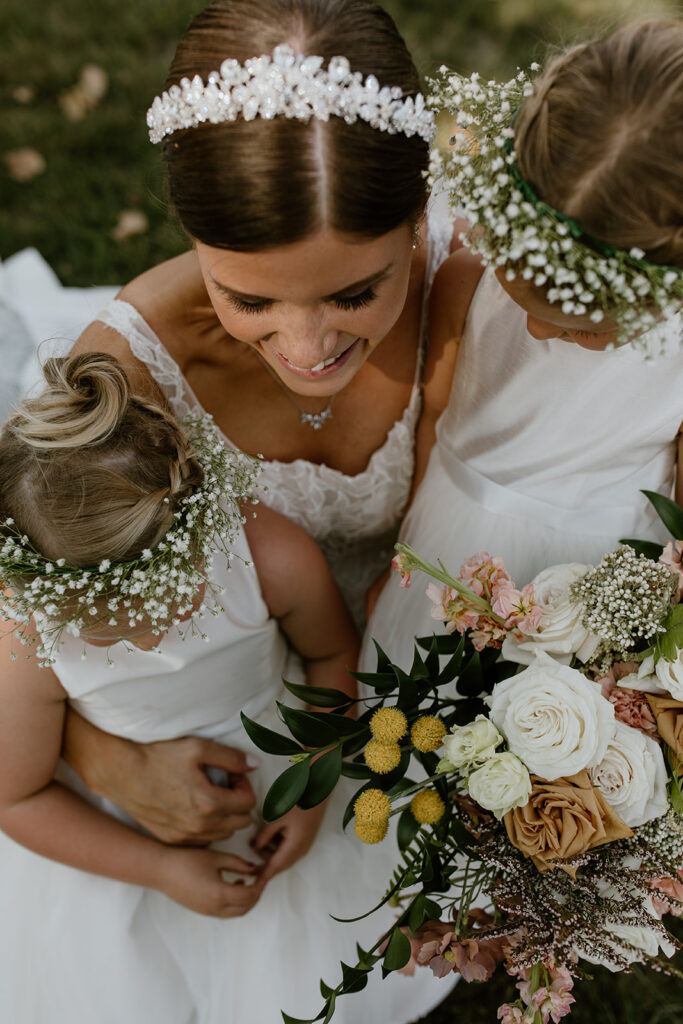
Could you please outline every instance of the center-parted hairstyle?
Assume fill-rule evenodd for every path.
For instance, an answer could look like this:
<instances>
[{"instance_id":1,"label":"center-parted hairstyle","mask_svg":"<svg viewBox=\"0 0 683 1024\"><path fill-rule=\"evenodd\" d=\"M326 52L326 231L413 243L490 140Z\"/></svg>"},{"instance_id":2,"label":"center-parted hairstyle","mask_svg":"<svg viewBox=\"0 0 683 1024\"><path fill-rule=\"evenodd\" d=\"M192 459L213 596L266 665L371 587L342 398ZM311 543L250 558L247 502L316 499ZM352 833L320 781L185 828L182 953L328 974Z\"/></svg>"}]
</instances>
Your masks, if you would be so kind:
<instances>
[{"instance_id":1,"label":"center-parted hairstyle","mask_svg":"<svg viewBox=\"0 0 683 1024\"><path fill-rule=\"evenodd\" d=\"M421 137L386 133L359 121L351 125L334 115L326 123L314 117L307 123L281 117L202 125L175 133L162 144L168 169L170 196L182 224L191 237L212 246L250 253L299 241L323 229L366 238L377 238L404 223L414 223L424 213L429 146ZM216 0L193 20L179 44L164 89L196 74L205 79L228 57L240 61L272 52L277 45L287 43L298 53L322 56L326 64L334 56L346 56L353 71L375 76L381 86L399 86L407 97L420 93L419 76L410 55L390 16L372 0Z\"/></svg>"}]
</instances>

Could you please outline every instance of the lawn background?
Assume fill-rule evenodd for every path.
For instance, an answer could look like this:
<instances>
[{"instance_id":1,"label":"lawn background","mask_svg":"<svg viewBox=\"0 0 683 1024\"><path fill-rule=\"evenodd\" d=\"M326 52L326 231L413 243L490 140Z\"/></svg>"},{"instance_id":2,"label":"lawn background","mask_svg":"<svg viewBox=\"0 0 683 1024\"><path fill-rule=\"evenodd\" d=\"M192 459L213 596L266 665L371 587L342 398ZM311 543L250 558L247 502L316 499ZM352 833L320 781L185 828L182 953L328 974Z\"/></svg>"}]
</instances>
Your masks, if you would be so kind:
<instances>
[{"instance_id":1,"label":"lawn background","mask_svg":"<svg viewBox=\"0 0 683 1024\"><path fill-rule=\"evenodd\" d=\"M1 0L0 15L0 259L29 245L38 248L66 285L119 284L153 264L186 248L186 241L167 208L159 151L147 142L144 112L163 82L176 42L192 15L205 4L196 0L66 0L41 4L18 0ZM393 14L424 75L445 62L461 72L505 75L544 56L548 49L601 33L638 14L683 13L683 4L668 0L386 0L384 6ZM571 1024L680 1024L683 1019L683 985L679 981L637 969L632 975L616 977L597 969L593 985L580 984ZM507 997L507 979L503 976L486 986L462 984L423 1024L495 1024L497 1006ZM84 64L99 64L109 75L109 91L96 109L81 120L69 121L60 110L58 95L74 85ZM46 170L28 183L11 180L1 156L9 151L26 146L34 147L46 160ZM111 234L123 209L143 210L149 221L148 231L118 243ZM17 86L29 86L35 97L26 104L14 99Z\"/></svg>"}]
</instances>

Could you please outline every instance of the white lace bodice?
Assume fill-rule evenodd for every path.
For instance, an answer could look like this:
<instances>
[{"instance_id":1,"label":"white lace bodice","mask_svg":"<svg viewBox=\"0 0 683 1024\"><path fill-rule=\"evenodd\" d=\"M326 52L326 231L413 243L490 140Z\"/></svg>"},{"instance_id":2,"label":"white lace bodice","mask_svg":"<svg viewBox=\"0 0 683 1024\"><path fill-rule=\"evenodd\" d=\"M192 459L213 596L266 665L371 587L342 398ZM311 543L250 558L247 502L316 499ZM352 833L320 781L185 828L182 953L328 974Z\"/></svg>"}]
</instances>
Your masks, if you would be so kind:
<instances>
[{"instance_id":1,"label":"white lace bodice","mask_svg":"<svg viewBox=\"0 0 683 1024\"><path fill-rule=\"evenodd\" d=\"M273 460L264 462L261 477L262 496L266 503L306 529L320 545L357 622L362 624L365 591L390 560L399 525L408 499L413 469L414 436L421 405L421 370L427 338L427 315L429 291L436 271L448 254L452 225L445 202L431 203L428 218L428 247L421 321L421 340L411 396L402 417L394 423L381 447L376 449L362 473L351 476L329 466L298 459L288 462ZM137 310L127 302L115 300L103 308L97 319L118 332L128 341L132 354L146 365L178 417L202 411L198 400L162 342Z\"/></svg>"}]
</instances>

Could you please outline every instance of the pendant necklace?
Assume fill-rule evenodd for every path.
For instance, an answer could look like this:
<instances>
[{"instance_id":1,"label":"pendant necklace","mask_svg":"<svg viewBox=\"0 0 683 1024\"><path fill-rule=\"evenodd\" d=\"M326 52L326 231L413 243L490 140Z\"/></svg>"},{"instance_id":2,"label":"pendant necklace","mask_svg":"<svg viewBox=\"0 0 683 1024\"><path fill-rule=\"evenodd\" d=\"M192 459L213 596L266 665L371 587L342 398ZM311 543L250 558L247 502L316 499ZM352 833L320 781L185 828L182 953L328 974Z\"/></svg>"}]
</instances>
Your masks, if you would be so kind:
<instances>
[{"instance_id":1,"label":"pendant necklace","mask_svg":"<svg viewBox=\"0 0 683 1024\"><path fill-rule=\"evenodd\" d=\"M257 353L262 362L273 378L280 386L299 413L299 418L301 423L317 431L321 429L327 421L333 418L332 405L335 396L333 395L327 405L320 411L316 413L312 413L307 411L301 407L285 384L261 355Z\"/></svg>"}]
</instances>

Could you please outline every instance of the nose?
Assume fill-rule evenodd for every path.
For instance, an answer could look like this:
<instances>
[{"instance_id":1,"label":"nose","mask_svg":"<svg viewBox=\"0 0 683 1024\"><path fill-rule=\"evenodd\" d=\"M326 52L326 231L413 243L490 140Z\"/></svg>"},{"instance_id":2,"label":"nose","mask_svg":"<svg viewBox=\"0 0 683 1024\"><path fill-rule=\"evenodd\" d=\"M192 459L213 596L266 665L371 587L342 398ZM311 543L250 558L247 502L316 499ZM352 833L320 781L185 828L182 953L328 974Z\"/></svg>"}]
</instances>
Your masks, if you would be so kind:
<instances>
[{"instance_id":1,"label":"nose","mask_svg":"<svg viewBox=\"0 0 683 1024\"><path fill-rule=\"evenodd\" d=\"M294 365L300 368L310 368L338 353L339 332L331 328L324 309L319 308L307 309L291 308L283 311L273 331L262 338Z\"/></svg>"},{"instance_id":2,"label":"nose","mask_svg":"<svg viewBox=\"0 0 683 1024\"><path fill-rule=\"evenodd\" d=\"M527 330L532 336L538 340L546 340L556 338L562 333L562 329L556 325L550 323L536 318L527 314Z\"/></svg>"}]
</instances>

